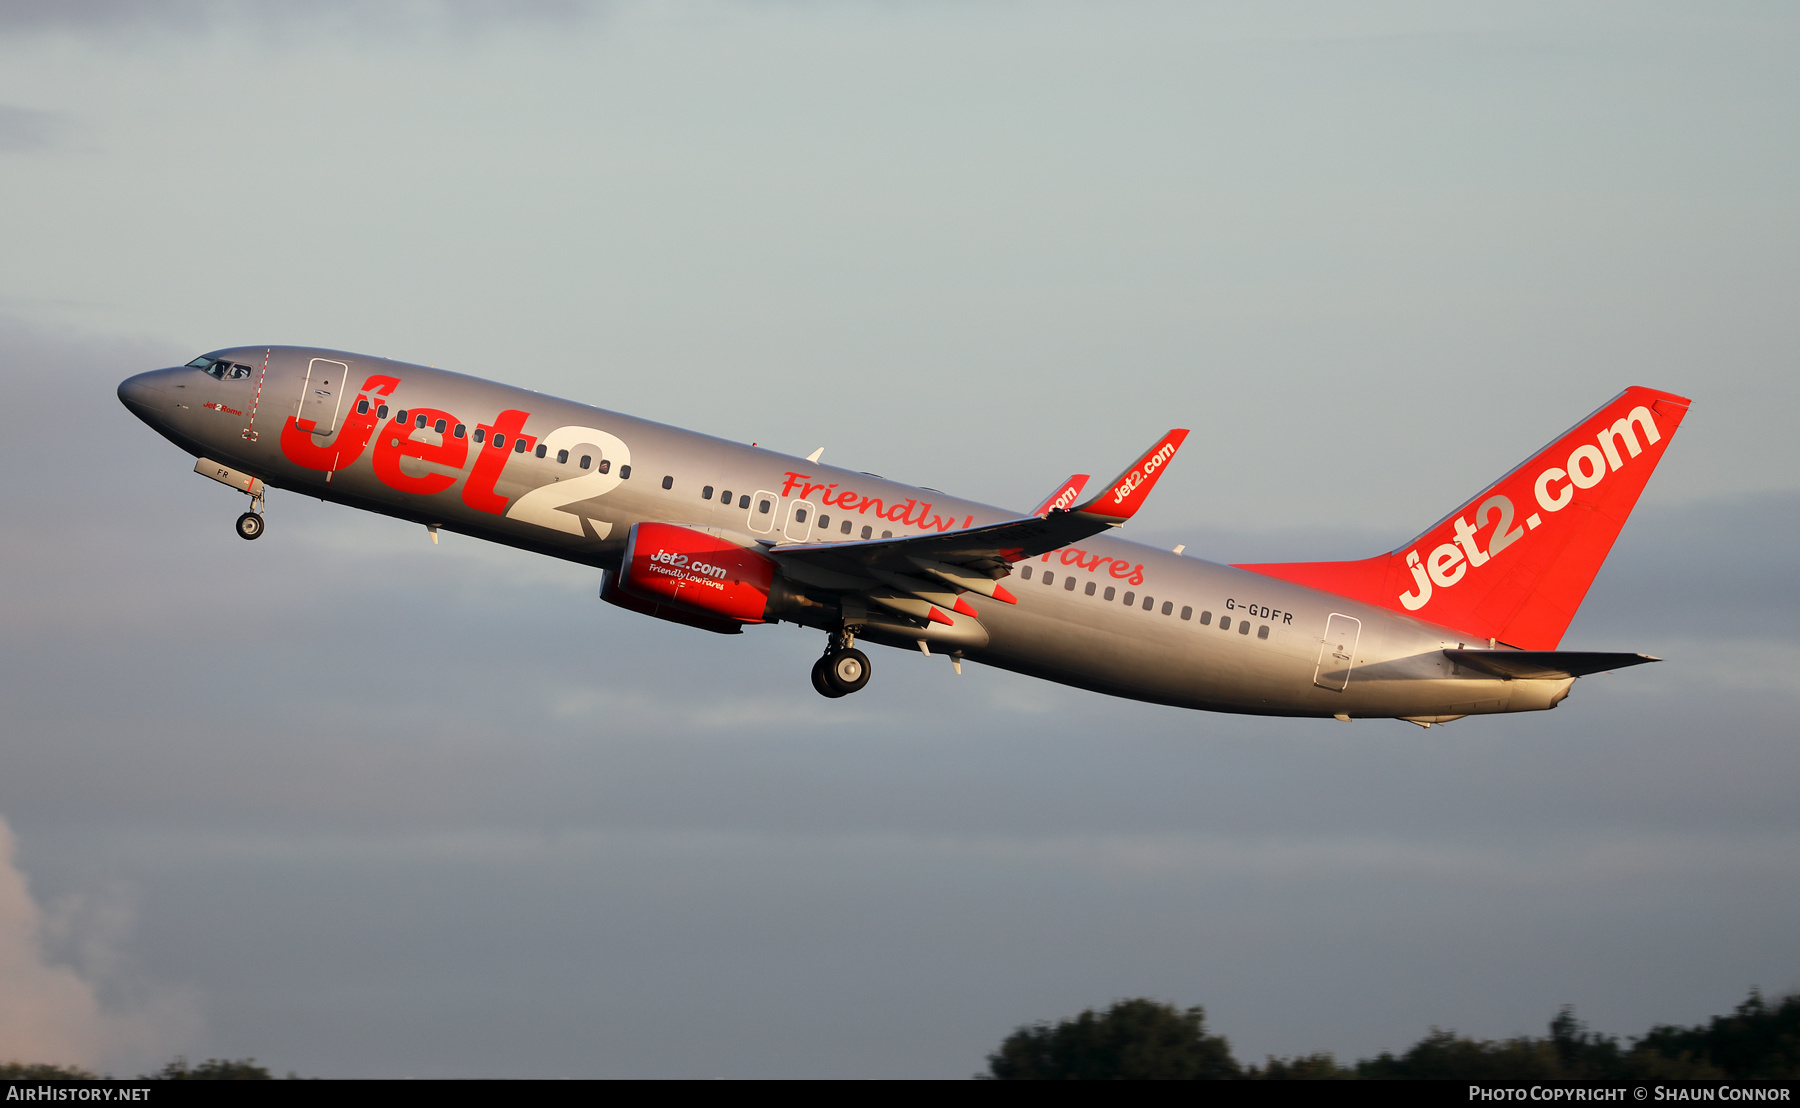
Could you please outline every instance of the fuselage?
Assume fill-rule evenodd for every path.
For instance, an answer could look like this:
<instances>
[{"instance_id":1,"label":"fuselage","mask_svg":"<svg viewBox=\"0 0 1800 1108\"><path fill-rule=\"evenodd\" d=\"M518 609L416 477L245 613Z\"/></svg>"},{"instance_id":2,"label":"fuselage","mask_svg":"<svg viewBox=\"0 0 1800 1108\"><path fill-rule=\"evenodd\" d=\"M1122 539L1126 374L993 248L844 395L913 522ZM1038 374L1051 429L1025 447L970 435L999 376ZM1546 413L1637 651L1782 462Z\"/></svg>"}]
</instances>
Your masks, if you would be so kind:
<instances>
[{"instance_id":1,"label":"fuselage","mask_svg":"<svg viewBox=\"0 0 1800 1108\"><path fill-rule=\"evenodd\" d=\"M782 547L947 531L1015 519L1019 513L466 375L327 349L246 347L213 352L213 368L179 367L133 376L118 391L129 409L184 451L260 479L270 486L603 569L616 570L633 524L665 522L744 536L779 558ZM978 618L985 642L956 647L967 659L1107 694L1189 708L1272 715L1405 718L1425 722L1472 714L1550 708L1566 696L1573 679L1504 680L1458 667L1442 651L1474 643L1467 634L1317 589L1131 542L1112 532L1019 563L1005 583L1018 603L981 603ZM801 602L777 618L827 628L825 609ZM870 632L875 640L911 648L909 636ZM790 591L803 596L808 582L797 578Z\"/></svg>"}]
</instances>

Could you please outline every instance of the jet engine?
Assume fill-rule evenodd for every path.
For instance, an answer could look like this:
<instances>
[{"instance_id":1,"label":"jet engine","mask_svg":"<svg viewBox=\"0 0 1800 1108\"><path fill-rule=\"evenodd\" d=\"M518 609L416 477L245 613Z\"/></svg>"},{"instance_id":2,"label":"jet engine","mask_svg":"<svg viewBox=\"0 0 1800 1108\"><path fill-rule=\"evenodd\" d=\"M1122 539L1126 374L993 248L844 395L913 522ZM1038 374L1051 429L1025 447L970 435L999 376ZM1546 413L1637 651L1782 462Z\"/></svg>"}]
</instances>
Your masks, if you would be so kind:
<instances>
[{"instance_id":1,"label":"jet engine","mask_svg":"<svg viewBox=\"0 0 1800 1108\"><path fill-rule=\"evenodd\" d=\"M726 633L735 632L741 624L766 622L770 617L770 598L775 586L776 563L762 553L698 530L672 524L649 522L633 525L625 545L621 566L616 574L608 574L602 598L633 610Z\"/></svg>"}]
</instances>

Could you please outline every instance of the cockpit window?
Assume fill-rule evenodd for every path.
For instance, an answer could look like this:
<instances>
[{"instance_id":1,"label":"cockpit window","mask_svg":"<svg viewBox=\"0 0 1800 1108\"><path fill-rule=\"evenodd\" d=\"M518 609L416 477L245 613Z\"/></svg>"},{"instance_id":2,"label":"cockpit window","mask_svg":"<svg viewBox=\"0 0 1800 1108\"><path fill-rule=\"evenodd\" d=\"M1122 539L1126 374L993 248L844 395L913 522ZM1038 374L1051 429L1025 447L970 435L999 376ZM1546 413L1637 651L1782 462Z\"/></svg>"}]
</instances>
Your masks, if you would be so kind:
<instances>
[{"instance_id":1,"label":"cockpit window","mask_svg":"<svg viewBox=\"0 0 1800 1108\"><path fill-rule=\"evenodd\" d=\"M202 355L187 364L189 368L198 368L217 379L226 380L239 380L249 378L254 372L251 366L233 363L223 360L216 360Z\"/></svg>"}]
</instances>

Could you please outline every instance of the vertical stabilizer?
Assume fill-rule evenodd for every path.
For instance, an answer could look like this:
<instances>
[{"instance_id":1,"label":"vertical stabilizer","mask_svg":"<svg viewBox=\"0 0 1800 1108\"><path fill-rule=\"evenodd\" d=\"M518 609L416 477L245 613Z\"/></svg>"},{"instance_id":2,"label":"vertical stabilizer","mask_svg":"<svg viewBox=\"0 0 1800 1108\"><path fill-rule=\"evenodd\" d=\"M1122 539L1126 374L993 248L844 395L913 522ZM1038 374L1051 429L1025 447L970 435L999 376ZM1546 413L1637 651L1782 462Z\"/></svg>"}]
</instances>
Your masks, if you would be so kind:
<instances>
[{"instance_id":1,"label":"vertical stabilizer","mask_svg":"<svg viewBox=\"0 0 1800 1108\"><path fill-rule=\"evenodd\" d=\"M1354 562L1253 564L1238 567L1388 608L1464 632L1478 640L1492 639L1528 650L1555 650L1689 406L1689 399L1642 387L1631 387L1414 540L1388 554Z\"/></svg>"}]
</instances>

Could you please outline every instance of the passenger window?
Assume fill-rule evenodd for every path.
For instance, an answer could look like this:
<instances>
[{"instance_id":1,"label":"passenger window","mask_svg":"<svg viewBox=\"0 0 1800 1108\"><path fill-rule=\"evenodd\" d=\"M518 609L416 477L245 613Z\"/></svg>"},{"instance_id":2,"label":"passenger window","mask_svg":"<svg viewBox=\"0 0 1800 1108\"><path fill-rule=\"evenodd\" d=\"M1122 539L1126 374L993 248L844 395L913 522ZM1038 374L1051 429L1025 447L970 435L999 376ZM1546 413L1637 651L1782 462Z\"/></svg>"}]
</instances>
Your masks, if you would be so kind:
<instances>
[{"instance_id":1,"label":"passenger window","mask_svg":"<svg viewBox=\"0 0 1800 1108\"><path fill-rule=\"evenodd\" d=\"M1020 567L1019 573L1022 579L1028 581L1032 579L1033 573L1033 567L1027 565Z\"/></svg>"},{"instance_id":2,"label":"passenger window","mask_svg":"<svg viewBox=\"0 0 1800 1108\"><path fill-rule=\"evenodd\" d=\"M415 417L415 427L418 429L424 429L427 425L428 421L428 417L424 414L420 414Z\"/></svg>"},{"instance_id":3,"label":"passenger window","mask_svg":"<svg viewBox=\"0 0 1800 1108\"><path fill-rule=\"evenodd\" d=\"M1065 591L1073 591L1076 585L1076 579L1072 576L1066 576L1064 585Z\"/></svg>"},{"instance_id":4,"label":"passenger window","mask_svg":"<svg viewBox=\"0 0 1800 1108\"><path fill-rule=\"evenodd\" d=\"M701 493L701 497L703 500L710 501L713 495L714 489L712 486L704 486Z\"/></svg>"},{"instance_id":5,"label":"passenger window","mask_svg":"<svg viewBox=\"0 0 1800 1108\"><path fill-rule=\"evenodd\" d=\"M744 494L739 496L739 508L745 510L749 509L750 498L748 494Z\"/></svg>"},{"instance_id":6,"label":"passenger window","mask_svg":"<svg viewBox=\"0 0 1800 1108\"><path fill-rule=\"evenodd\" d=\"M379 418L386 419L389 413L389 406L385 404L381 404L377 409L377 414Z\"/></svg>"},{"instance_id":7,"label":"passenger window","mask_svg":"<svg viewBox=\"0 0 1800 1108\"><path fill-rule=\"evenodd\" d=\"M557 458L557 463L566 465L569 459L569 450L563 449L558 451Z\"/></svg>"},{"instance_id":8,"label":"passenger window","mask_svg":"<svg viewBox=\"0 0 1800 1108\"><path fill-rule=\"evenodd\" d=\"M1203 611L1200 616L1199 621L1200 625L1205 626L1210 625L1212 618L1212 613L1209 611Z\"/></svg>"},{"instance_id":9,"label":"passenger window","mask_svg":"<svg viewBox=\"0 0 1800 1108\"><path fill-rule=\"evenodd\" d=\"M1123 597L1123 604L1128 607L1133 606L1135 599L1135 592L1127 591Z\"/></svg>"},{"instance_id":10,"label":"passenger window","mask_svg":"<svg viewBox=\"0 0 1800 1108\"><path fill-rule=\"evenodd\" d=\"M504 449L506 442L506 435L497 433L492 436L491 444L494 449Z\"/></svg>"},{"instance_id":11,"label":"passenger window","mask_svg":"<svg viewBox=\"0 0 1800 1108\"><path fill-rule=\"evenodd\" d=\"M1146 611L1152 611L1154 604L1153 598L1149 596L1144 596L1142 604L1142 609Z\"/></svg>"},{"instance_id":12,"label":"passenger window","mask_svg":"<svg viewBox=\"0 0 1800 1108\"><path fill-rule=\"evenodd\" d=\"M610 473L611 465L610 459L602 458L599 462L596 468L598 473L603 474Z\"/></svg>"},{"instance_id":13,"label":"passenger window","mask_svg":"<svg viewBox=\"0 0 1800 1108\"><path fill-rule=\"evenodd\" d=\"M540 443L535 449L535 456L541 459L546 457L547 453L547 446Z\"/></svg>"},{"instance_id":14,"label":"passenger window","mask_svg":"<svg viewBox=\"0 0 1800 1108\"><path fill-rule=\"evenodd\" d=\"M466 425L459 423L455 425L453 432L455 438L460 439L464 438L466 433Z\"/></svg>"},{"instance_id":15,"label":"passenger window","mask_svg":"<svg viewBox=\"0 0 1800 1108\"><path fill-rule=\"evenodd\" d=\"M524 437L519 437L514 440L514 452L520 454L525 453L529 447L529 441Z\"/></svg>"},{"instance_id":16,"label":"passenger window","mask_svg":"<svg viewBox=\"0 0 1800 1108\"><path fill-rule=\"evenodd\" d=\"M585 455L580 459L579 466L584 470L590 468L592 457L591 455Z\"/></svg>"},{"instance_id":17,"label":"passenger window","mask_svg":"<svg viewBox=\"0 0 1800 1108\"><path fill-rule=\"evenodd\" d=\"M1259 639L1266 640L1269 636L1270 629L1268 625L1261 625L1258 630L1257 636Z\"/></svg>"},{"instance_id":18,"label":"passenger window","mask_svg":"<svg viewBox=\"0 0 1800 1108\"><path fill-rule=\"evenodd\" d=\"M1185 606L1181 609L1180 618L1184 621L1192 620L1191 619L1194 610L1189 606Z\"/></svg>"},{"instance_id":19,"label":"passenger window","mask_svg":"<svg viewBox=\"0 0 1800 1108\"><path fill-rule=\"evenodd\" d=\"M395 423L404 424L408 422L408 411L403 409L397 412L395 416Z\"/></svg>"},{"instance_id":20,"label":"passenger window","mask_svg":"<svg viewBox=\"0 0 1800 1108\"><path fill-rule=\"evenodd\" d=\"M1230 617L1221 616L1219 622L1219 626L1222 631L1229 631L1232 623Z\"/></svg>"},{"instance_id":21,"label":"passenger window","mask_svg":"<svg viewBox=\"0 0 1800 1108\"><path fill-rule=\"evenodd\" d=\"M445 433L448 427L447 421L443 419L435 420L434 431L440 434Z\"/></svg>"},{"instance_id":22,"label":"passenger window","mask_svg":"<svg viewBox=\"0 0 1800 1108\"><path fill-rule=\"evenodd\" d=\"M662 481L662 487L664 490L668 490L672 489L673 477L667 474Z\"/></svg>"},{"instance_id":23,"label":"passenger window","mask_svg":"<svg viewBox=\"0 0 1800 1108\"><path fill-rule=\"evenodd\" d=\"M730 507L734 495L728 490L720 493L720 502L723 506Z\"/></svg>"},{"instance_id":24,"label":"passenger window","mask_svg":"<svg viewBox=\"0 0 1800 1108\"><path fill-rule=\"evenodd\" d=\"M1111 602L1114 598L1116 594L1115 588L1109 586L1104 590L1103 597L1103 601Z\"/></svg>"},{"instance_id":25,"label":"passenger window","mask_svg":"<svg viewBox=\"0 0 1800 1108\"><path fill-rule=\"evenodd\" d=\"M758 501L758 508L759 514L769 514L771 506L770 501L764 499Z\"/></svg>"},{"instance_id":26,"label":"passenger window","mask_svg":"<svg viewBox=\"0 0 1800 1108\"><path fill-rule=\"evenodd\" d=\"M478 427L472 434L472 438L474 442L479 443L483 442L485 435L484 429Z\"/></svg>"},{"instance_id":27,"label":"passenger window","mask_svg":"<svg viewBox=\"0 0 1800 1108\"><path fill-rule=\"evenodd\" d=\"M1086 584L1084 592L1086 596L1091 596L1095 595L1096 589L1096 582L1090 581Z\"/></svg>"},{"instance_id":28,"label":"passenger window","mask_svg":"<svg viewBox=\"0 0 1800 1108\"><path fill-rule=\"evenodd\" d=\"M865 525L861 530L861 538L864 540L869 540L872 536L872 527Z\"/></svg>"},{"instance_id":29,"label":"passenger window","mask_svg":"<svg viewBox=\"0 0 1800 1108\"><path fill-rule=\"evenodd\" d=\"M830 527L830 517L826 515L821 515L816 523L822 530Z\"/></svg>"},{"instance_id":30,"label":"passenger window","mask_svg":"<svg viewBox=\"0 0 1800 1108\"><path fill-rule=\"evenodd\" d=\"M621 480L629 480L631 476L631 465L621 465L619 473Z\"/></svg>"},{"instance_id":31,"label":"passenger window","mask_svg":"<svg viewBox=\"0 0 1800 1108\"><path fill-rule=\"evenodd\" d=\"M841 532L846 535L850 534L853 526L852 521L845 519L841 525Z\"/></svg>"},{"instance_id":32,"label":"passenger window","mask_svg":"<svg viewBox=\"0 0 1800 1108\"><path fill-rule=\"evenodd\" d=\"M804 523L807 518L807 512L803 509L797 509L794 514L795 522L800 523Z\"/></svg>"},{"instance_id":33,"label":"passenger window","mask_svg":"<svg viewBox=\"0 0 1800 1108\"><path fill-rule=\"evenodd\" d=\"M1054 585L1054 577L1053 573L1046 571L1043 576L1043 582L1047 585Z\"/></svg>"},{"instance_id":34,"label":"passenger window","mask_svg":"<svg viewBox=\"0 0 1800 1108\"><path fill-rule=\"evenodd\" d=\"M1166 616L1172 614L1173 608L1172 602L1165 601L1162 605L1160 613Z\"/></svg>"},{"instance_id":35,"label":"passenger window","mask_svg":"<svg viewBox=\"0 0 1800 1108\"><path fill-rule=\"evenodd\" d=\"M893 538L893 533L887 529L882 532L882 538L884 539Z\"/></svg>"},{"instance_id":36,"label":"passenger window","mask_svg":"<svg viewBox=\"0 0 1800 1108\"><path fill-rule=\"evenodd\" d=\"M1248 635L1250 630L1250 625L1247 620L1239 620L1239 633L1243 635Z\"/></svg>"},{"instance_id":37,"label":"passenger window","mask_svg":"<svg viewBox=\"0 0 1800 1108\"><path fill-rule=\"evenodd\" d=\"M367 414L370 407L368 400L364 399L358 401L356 410L358 414Z\"/></svg>"}]
</instances>

